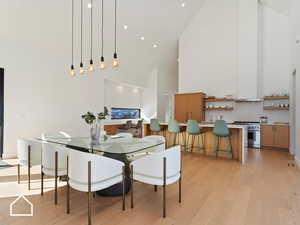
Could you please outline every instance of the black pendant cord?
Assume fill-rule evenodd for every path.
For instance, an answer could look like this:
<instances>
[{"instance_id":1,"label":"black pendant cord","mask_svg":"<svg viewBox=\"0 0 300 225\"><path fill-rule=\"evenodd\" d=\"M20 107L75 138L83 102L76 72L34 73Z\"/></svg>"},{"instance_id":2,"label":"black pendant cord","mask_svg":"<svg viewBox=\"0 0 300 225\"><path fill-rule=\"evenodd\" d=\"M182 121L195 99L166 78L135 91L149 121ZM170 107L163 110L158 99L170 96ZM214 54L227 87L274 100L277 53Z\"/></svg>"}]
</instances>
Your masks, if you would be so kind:
<instances>
[{"instance_id":1,"label":"black pendant cord","mask_svg":"<svg viewBox=\"0 0 300 225\"><path fill-rule=\"evenodd\" d=\"M82 49L83 51L83 0L81 0L81 66L83 62Z\"/></svg>"},{"instance_id":2,"label":"black pendant cord","mask_svg":"<svg viewBox=\"0 0 300 225\"><path fill-rule=\"evenodd\" d=\"M117 34L117 0L115 0L115 33L114 38L115 50L114 52L116 55L117 51L117 40L116 42Z\"/></svg>"},{"instance_id":3,"label":"black pendant cord","mask_svg":"<svg viewBox=\"0 0 300 225\"><path fill-rule=\"evenodd\" d=\"M103 48L104 42L104 0L102 0L101 3L101 8L102 12L101 19L101 25L102 23L101 27L102 25L101 30L101 60L103 59L103 55L104 47Z\"/></svg>"},{"instance_id":4,"label":"black pendant cord","mask_svg":"<svg viewBox=\"0 0 300 225\"><path fill-rule=\"evenodd\" d=\"M91 0L91 44L90 51L91 59L90 57L91 63L92 65L93 53L93 0Z\"/></svg>"},{"instance_id":5,"label":"black pendant cord","mask_svg":"<svg viewBox=\"0 0 300 225\"><path fill-rule=\"evenodd\" d=\"M74 67L74 0L72 0L72 67Z\"/></svg>"}]
</instances>

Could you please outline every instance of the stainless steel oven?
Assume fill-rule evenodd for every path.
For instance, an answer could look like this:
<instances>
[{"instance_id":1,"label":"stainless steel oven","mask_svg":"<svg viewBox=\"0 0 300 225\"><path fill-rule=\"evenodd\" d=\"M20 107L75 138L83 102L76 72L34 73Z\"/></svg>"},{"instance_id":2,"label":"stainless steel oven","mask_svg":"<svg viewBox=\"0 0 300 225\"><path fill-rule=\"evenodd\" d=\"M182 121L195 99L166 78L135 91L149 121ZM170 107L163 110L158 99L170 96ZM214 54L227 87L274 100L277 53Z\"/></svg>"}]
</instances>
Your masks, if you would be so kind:
<instances>
[{"instance_id":1,"label":"stainless steel oven","mask_svg":"<svg viewBox=\"0 0 300 225\"><path fill-rule=\"evenodd\" d=\"M261 139L260 130L260 124L254 124L256 125L251 124L253 125L249 125L248 130L248 147L259 148L261 147L260 141L261 143L260 137Z\"/></svg>"},{"instance_id":2,"label":"stainless steel oven","mask_svg":"<svg viewBox=\"0 0 300 225\"><path fill-rule=\"evenodd\" d=\"M261 142L260 138L261 140L260 122L246 121L236 121L233 123L247 126L247 135L248 147L255 148L260 148L261 146L260 142Z\"/></svg>"}]
</instances>

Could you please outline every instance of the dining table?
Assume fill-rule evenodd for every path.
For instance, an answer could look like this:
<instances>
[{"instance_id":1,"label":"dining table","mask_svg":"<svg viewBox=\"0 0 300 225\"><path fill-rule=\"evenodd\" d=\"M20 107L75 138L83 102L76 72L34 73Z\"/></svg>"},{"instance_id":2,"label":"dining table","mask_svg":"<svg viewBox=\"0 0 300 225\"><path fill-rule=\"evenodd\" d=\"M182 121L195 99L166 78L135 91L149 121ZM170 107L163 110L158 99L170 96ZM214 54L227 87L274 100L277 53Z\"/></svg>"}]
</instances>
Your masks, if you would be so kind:
<instances>
[{"instance_id":1,"label":"dining table","mask_svg":"<svg viewBox=\"0 0 300 225\"><path fill-rule=\"evenodd\" d=\"M66 150L82 151L91 154L95 154L110 158L124 162L125 166L125 190L127 194L131 187L130 171L130 167L129 165L134 159L152 154L159 145L165 145L165 143L160 140L153 139L149 139L125 137L117 135L110 136L105 135L100 138L99 143L93 144L90 137L39 137L35 139L44 144L50 143L51 144L55 144L59 146L64 146ZM97 192L98 195L105 196L121 196L123 191L122 187L122 183L120 183Z\"/></svg>"}]
</instances>

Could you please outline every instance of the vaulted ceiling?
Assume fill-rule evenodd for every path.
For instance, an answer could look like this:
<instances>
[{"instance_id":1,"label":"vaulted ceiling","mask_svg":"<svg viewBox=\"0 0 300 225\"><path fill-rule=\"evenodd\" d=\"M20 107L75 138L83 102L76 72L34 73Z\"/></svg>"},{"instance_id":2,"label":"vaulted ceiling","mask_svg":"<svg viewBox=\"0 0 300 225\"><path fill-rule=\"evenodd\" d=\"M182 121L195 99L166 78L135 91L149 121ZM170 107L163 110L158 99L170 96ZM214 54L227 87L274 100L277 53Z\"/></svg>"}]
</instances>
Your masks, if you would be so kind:
<instances>
[{"instance_id":1,"label":"vaulted ceiling","mask_svg":"<svg viewBox=\"0 0 300 225\"><path fill-rule=\"evenodd\" d=\"M116 71L108 70L104 73L108 76L116 76L120 78L124 77L143 80L152 70L160 66L177 64L177 42L180 35L188 22L199 9L205 0L118 0L118 51L121 61L120 68ZM2 28L1 34L2 44L8 46L8 45L19 46L19 50L22 55L22 46L26 47L31 46L30 51L35 52L42 48L44 50L42 58L46 60L47 56L52 57L56 55L57 59L65 61L66 70L69 68L71 48L71 0L53 0L49 1L27 0L3 0L1 3L0 24ZM104 0L105 7L104 18L104 40L104 53L106 61L110 64L113 54L114 0ZM98 63L100 56L100 0L94 0L94 61ZM90 32L90 10L88 7L89 0L84 0L84 59L86 66L89 60ZM75 61L77 69L80 61L79 46L80 48L80 7L80 0L75 0L76 19L75 24ZM122 27L125 25L129 26L127 30ZM144 41L140 40L141 36L145 37ZM153 48L154 43L158 48ZM185 7L182 7L182 3L185 3ZM30 52L27 51L29 57Z\"/></svg>"}]
</instances>

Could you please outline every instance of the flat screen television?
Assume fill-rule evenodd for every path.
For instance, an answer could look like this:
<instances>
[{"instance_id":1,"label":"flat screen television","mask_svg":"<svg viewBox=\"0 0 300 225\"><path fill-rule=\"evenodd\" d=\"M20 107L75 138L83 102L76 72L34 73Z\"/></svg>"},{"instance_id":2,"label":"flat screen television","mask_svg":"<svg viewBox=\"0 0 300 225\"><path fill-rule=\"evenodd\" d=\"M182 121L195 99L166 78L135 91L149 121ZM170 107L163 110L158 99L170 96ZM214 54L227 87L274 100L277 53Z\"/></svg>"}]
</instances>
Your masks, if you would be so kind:
<instances>
[{"instance_id":1,"label":"flat screen television","mask_svg":"<svg viewBox=\"0 0 300 225\"><path fill-rule=\"evenodd\" d=\"M111 108L111 119L139 119L140 117L140 109L134 108Z\"/></svg>"}]
</instances>

